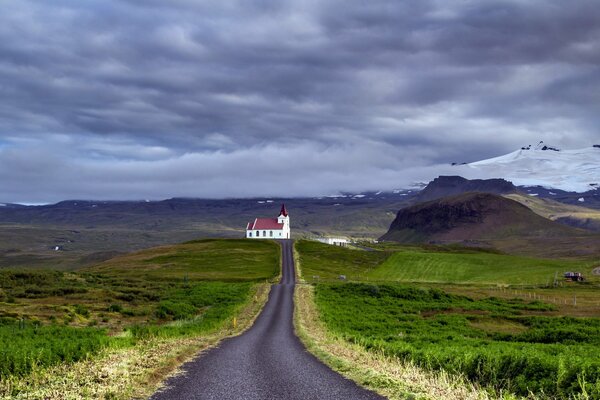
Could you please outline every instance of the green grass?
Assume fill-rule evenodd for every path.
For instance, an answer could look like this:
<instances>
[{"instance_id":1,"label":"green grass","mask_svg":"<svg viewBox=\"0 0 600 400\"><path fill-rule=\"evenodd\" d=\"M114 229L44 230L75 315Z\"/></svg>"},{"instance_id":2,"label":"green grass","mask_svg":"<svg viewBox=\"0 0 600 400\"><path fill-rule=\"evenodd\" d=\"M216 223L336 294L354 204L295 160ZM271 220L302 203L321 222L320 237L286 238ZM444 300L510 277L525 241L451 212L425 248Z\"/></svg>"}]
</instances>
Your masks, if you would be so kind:
<instances>
[{"instance_id":1,"label":"green grass","mask_svg":"<svg viewBox=\"0 0 600 400\"><path fill-rule=\"evenodd\" d=\"M305 240L301 240L296 243L296 249L300 256L300 262L304 278L311 281L317 276L321 279L337 279L340 275L344 275L351 280L358 280L366 276L367 273L376 267L388 257L389 253L378 251L369 251L357 250L324 244L319 242Z\"/></svg>"},{"instance_id":2,"label":"green grass","mask_svg":"<svg viewBox=\"0 0 600 400\"><path fill-rule=\"evenodd\" d=\"M185 278L191 280L254 281L272 279L279 271L279 247L275 242L265 241L205 239L172 246L159 247L110 260L87 270L111 276L126 276L132 278L142 278L150 280L169 280Z\"/></svg>"},{"instance_id":3,"label":"green grass","mask_svg":"<svg viewBox=\"0 0 600 400\"><path fill-rule=\"evenodd\" d=\"M238 240L205 240L147 250L112 260L97 267L75 272L32 270L0 270L0 378L15 375L23 376L36 367L44 367L64 362L73 362L93 355L106 346L131 346L141 339L152 337L175 337L204 334L220 328L249 300L257 282L274 279L279 271L280 248L275 242Z\"/></svg>"},{"instance_id":4,"label":"green grass","mask_svg":"<svg viewBox=\"0 0 600 400\"><path fill-rule=\"evenodd\" d=\"M387 354L411 361L426 369L447 371L463 375L472 381L484 386L525 396L531 392L552 398L566 398L586 392L592 398L600 397L600 362L597 357L600 340L600 318L552 317L554 306L538 302L492 298L475 300L465 296L451 295L439 290L402 286L395 284L375 285L363 283L333 284L320 283L316 286L315 301L323 321L329 330L349 341L360 344L370 350L383 351Z\"/></svg>"},{"instance_id":5,"label":"green grass","mask_svg":"<svg viewBox=\"0 0 600 400\"><path fill-rule=\"evenodd\" d=\"M403 246L392 244L371 245L375 251L356 250L328 245L317 242L303 240L296 243L304 278L308 281L317 281L312 276L318 276L320 280L338 279L339 275L345 275L350 281L389 281L433 283L503 285L545 285L554 281L555 273L562 281L562 274L567 271L578 271L584 273L590 281L599 281L591 273L594 263L589 261L544 259L502 254L490 249L467 248L454 245L446 246Z\"/></svg>"},{"instance_id":6,"label":"green grass","mask_svg":"<svg viewBox=\"0 0 600 400\"><path fill-rule=\"evenodd\" d=\"M392 254L387 260L367 274L369 279L377 280L446 283L506 284L523 285L535 285L552 283L557 272L560 279L565 271L580 271L590 275L592 264L587 262L560 260L540 259L517 256L488 253L442 253L417 250L404 250Z\"/></svg>"},{"instance_id":7,"label":"green grass","mask_svg":"<svg viewBox=\"0 0 600 400\"><path fill-rule=\"evenodd\" d=\"M4 325L0 324L0 341L2 345L0 349L0 379L12 375L24 375L31 371L35 366L40 367L66 362L71 362L79 360L93 354L109 344L112 338L108 337L105 330L90 328L77 328L54 325L55 326L41 326L29 324L19 324L4 322Z\"/></svg>"}]
</instances>

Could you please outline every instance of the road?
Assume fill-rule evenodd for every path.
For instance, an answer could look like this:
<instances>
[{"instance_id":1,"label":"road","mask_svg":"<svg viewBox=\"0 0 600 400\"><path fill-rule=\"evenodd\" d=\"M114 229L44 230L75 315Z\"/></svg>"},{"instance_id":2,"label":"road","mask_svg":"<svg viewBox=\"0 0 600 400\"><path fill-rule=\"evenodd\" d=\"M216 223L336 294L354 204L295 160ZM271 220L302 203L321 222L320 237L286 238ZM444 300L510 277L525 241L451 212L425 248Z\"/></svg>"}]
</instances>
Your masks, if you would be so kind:
<instances>
[{"instance_id":1,"label":"road","mask_svg":"<svg viewBox=\"0 0 600 400\"><path fill-rule=\"evenodd\" d=\"M167 388L154 394L151 400L176 399L254 400L263 399L267 400L284 399L288 400L327 399L384 399L380 396L363 388L333 371L308 352L295 334L293 324L295 274L292 241L284 239L281 243L282 251L282 277L280 283L272 286L267 303L252 327L240 336L224 340L219 346L207 351L182 367L184 373L167 380Z\"/></svg>"}]
</instances>

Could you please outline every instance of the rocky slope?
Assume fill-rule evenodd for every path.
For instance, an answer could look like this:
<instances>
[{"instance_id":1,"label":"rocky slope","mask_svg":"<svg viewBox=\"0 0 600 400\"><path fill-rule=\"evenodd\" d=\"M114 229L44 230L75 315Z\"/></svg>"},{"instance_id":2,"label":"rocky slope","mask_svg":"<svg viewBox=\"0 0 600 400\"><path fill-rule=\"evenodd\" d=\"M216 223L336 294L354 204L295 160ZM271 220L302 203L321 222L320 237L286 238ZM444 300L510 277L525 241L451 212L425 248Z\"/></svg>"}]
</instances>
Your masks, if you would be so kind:
<instances>
[{"instance_id":1,"label":"rocky slope","mask_svg":"<svg viewBox=\"0 0 600 400\"><path fill-rule=\"evenodd\" d=\"M401 209L392 223L389 230L381 239L390 241L411 242L473 242L500 239L505 239L509 237L560 237L582 235L581 231L573 228L561 225L538 215L525 206L515 201L498 195L487 193L467 193L422 203Z\"/></svg>"}]
</instances>

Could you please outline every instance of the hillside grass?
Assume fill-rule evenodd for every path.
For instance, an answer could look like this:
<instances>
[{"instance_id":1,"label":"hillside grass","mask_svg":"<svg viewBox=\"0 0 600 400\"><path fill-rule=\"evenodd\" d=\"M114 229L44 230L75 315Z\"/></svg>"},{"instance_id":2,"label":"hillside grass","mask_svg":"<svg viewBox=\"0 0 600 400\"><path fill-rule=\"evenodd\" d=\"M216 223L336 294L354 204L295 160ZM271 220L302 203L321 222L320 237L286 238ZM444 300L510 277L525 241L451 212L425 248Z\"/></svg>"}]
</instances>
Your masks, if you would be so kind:
<instances>
[{"instance_id":1,"label":"hillside grass","mask_svg":"<svg viewBox=\"0 0 600 400\"><path fill-rule=\"evenodd\" d=\"M600 210L588 208L583 206L570 205L549 199L542 198L515 193L502 196L514 200L526 206L539 215L554 220L563 217L572 217L578 219L587 219L600 220Z\"/></svg>"},{"instance_id":2,"label":"hillside grass","mask_svg":"<svg viewBox=\"0 0 600 400\"><path fill-rule=\"evenodd\" d=\"M295 248L299 255L299 261L302 266L302 270L303 278L308 281L312 281L338 279L340 275L345 275L347 279L355 280L359 280L363 278L372 270L382 263L389 255L389 253L378 251L367 251L329 245L314 241L305 240L301 240L296 243Z\"/></svg>"},{"instance_id":3,"label":"hillside grass","mask_svg":"<svg viewBox=\"0 0 600 400\"><path fill-rule=\"evenodd\" d=\"M590 273L595 264L589 261L539 259L502 254L491 249L475 249L456 246L409 246L394 244L365 245L373 251L360 251L301 241L296 246L305 279L314 285L316 312L336 352L361 364L363 349L373 354L373 359L391 382L382 386L402 389L415 386L395 379L406 379L405 371L416 367L434 374L449 374L459 380L466 379L486 392L481 398L505 398L508 393L534 399L564 398L583 399L600 398L600 362L595 354L600 347L599 280ZM588 279L584 284L563 282L562 273L569 270L583 272ZM386 374L385 368L400 370L396 377ZM345 283L336 278L343 273L351 282ZM331 338L342 338L348 346L344 347ZM311 279L308 273L331 278ZM556 271L558 275L557 286L552 285ZM350 369L370 369L369 364ZM320 355L325 361L329 356Z\"/></svg>"},{"instance_id":4,"label":"hillside grass","mask_svg":"<svg viewBox=\"0 0 600 400\"><path fill-rule=\"evenodd\" d=\"M204 335L222 328L251 299L258 283L274 279L279 272L280 248L274 241L203 240L141 252L120 258L80 272L4 270L0 271L0 352L0 380L12 376L24 376L36 369L85 359L108 347L117 348L134 346L141 341L157 338L174 338Z\"/></svg>"},{"instance_id":5,"label":"hillside grass","mask_svg":"<svg viewBox=\"0 0 600 400\"><path fill-rule=\"evenodd\" d=\"M273 251L275 244L269 241L252 241L241 239L237 240L205 239L172 246L165 246L143 251L112 259L94 267L88 269L88 271L117 277L140 278L148 280L173 280L186 278L191 281L196 280L241 281L263 280L271 278L279 272L279 254Z\"/></svg>"},{"instance_id":6,"label":"hillside grass","mask_svg":"<svg viewBox=\"0 0 600 400\"><path fill-rule=\"evenodd\" d=\"M493 249L463 247L455 245L442 246L422 245L403 245L386 243L370 245L371 251L334 246L301 239L296 245L303 271L304 278L309 282L337 279L343 274L349 281L385 281L462 284L491 285L545 285L554 283L555 274L562 282L562 274L567 271L578 271L584 273L589 281L596 282L600 280L592 274L592 269L599 264L588 260L563 260L536 258L503 254Z\"/></svg>"},{"instance_id":7,"label":"hillside grass","mask_svg":"<svg viewBox=\"0 0 600 400\"><path fill-rule=\"evenodd\" d=\"M538 285L552 283L556 274L561 280L563 272L570 271L580 271L591 277L592 263L579 261L542 259L518 256L487 253L443 253L419 250L402 250L394 253L376 268L369 271L367 275L368 279L379 280L413 282L477 284L532 285Z\"/></svg>"},{"instance_id":8,"label":"hillside grass","mask_svg":"<svg viewBox=\"0 0 600 400\"><path fill-rule=\"evenodd\" d=\"M585 394L591 398L600 397L600 362L596 356L600 343L600 318L551 317L554 306L540 302L491 298L477 300L464 296L451 295L439 290L404 286L396 284L374 284L359 283L331 284L319 283L315 290L315 301L322 321L333 334L340 336L350 343L357 344L368 350L396 357L428 370L441 370L465 377L470 381L499 393L505 390L524 397L534 392L539 397L567 399Z\"/></svg>"}]
</instances>

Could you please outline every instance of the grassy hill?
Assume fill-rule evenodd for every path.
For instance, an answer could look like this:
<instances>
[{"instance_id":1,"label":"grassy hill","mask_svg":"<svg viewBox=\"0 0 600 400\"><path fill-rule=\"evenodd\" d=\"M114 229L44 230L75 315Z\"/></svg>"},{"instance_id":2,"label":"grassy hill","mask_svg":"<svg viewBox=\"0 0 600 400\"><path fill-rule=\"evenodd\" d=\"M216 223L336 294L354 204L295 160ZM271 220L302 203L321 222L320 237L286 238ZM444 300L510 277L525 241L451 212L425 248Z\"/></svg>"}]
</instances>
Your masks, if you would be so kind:
<instances>
[{"instance_id":1,"label":"grassy hill","mask_svg":"<svg viewBox=\"0 0 600 400\"><path fill-rule=\"evenodd\" d=\"M46 270L0 270L0 342L4 344L0 356L0 378L16 375L25 376L35 367L40 368L64 362L72 362L92 356L108 346L123 347L135 346L140 339L200 336L219 329L253 298L259 283L276 278L280 270L280 246L272 241L226 240L202 240L178 245L150 249L110 260L97 266L74 272Z\"/></svg>"},{"instance_id":2,"label":"grassy hill","mask_svg":"<svg viewBox=\"0 0 600 400\"><path fill-rule=\"evenodd\" d=\"M126 277L132 279L161 280L180 280L185 278L189 281L203 280L234 281L247 281L268 280L279 273L279 253L273 251L274 243L270 241L253 241L241 239L204 239L176 245L158 247L114 258L96 266L84 269L83 271L117 277Z\"/></svg>"}]
</instances>

